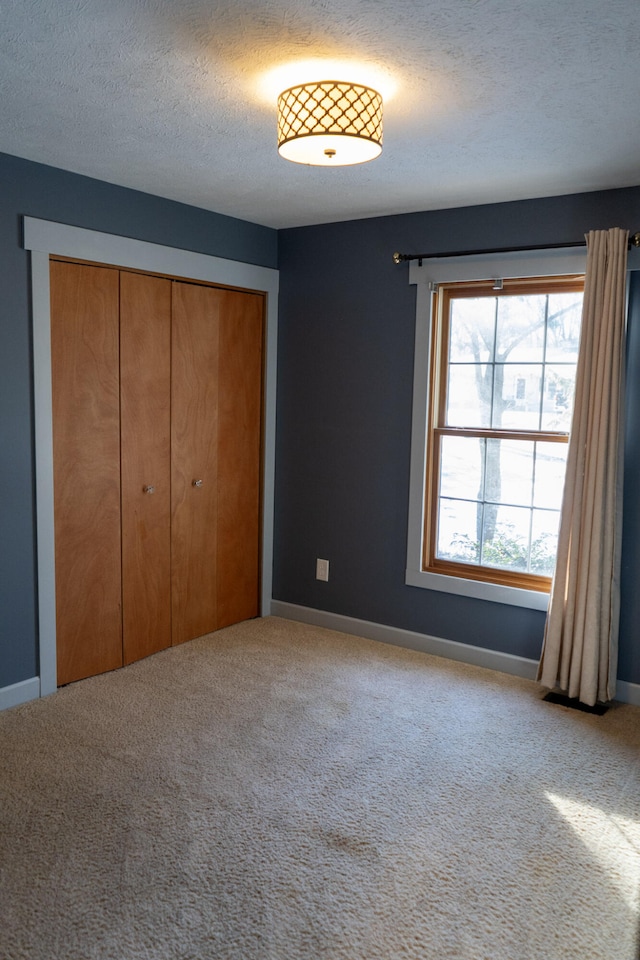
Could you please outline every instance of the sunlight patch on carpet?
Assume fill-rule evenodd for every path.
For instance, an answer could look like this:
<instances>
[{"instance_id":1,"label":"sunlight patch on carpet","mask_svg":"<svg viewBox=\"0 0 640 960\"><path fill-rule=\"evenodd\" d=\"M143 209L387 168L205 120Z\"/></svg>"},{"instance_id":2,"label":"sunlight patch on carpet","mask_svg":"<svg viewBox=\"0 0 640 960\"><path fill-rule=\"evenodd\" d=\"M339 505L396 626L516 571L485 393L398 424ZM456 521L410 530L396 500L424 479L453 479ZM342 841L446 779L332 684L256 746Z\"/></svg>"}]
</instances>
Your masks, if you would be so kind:
<instances>
[{"instance_id":1,"label":"sunlight patch on carpet","mask_svg":"<svg viewBox=\"0 0 640 960\"><path fill-rule=\"evenodd\" d=\"M640 914L640 822L617 814L609 814L595 806L546 792L546 796L571 827L575 833L605 869L608 879L618 888L626 903L636 914Z\"/></svg>"}]
</instances>

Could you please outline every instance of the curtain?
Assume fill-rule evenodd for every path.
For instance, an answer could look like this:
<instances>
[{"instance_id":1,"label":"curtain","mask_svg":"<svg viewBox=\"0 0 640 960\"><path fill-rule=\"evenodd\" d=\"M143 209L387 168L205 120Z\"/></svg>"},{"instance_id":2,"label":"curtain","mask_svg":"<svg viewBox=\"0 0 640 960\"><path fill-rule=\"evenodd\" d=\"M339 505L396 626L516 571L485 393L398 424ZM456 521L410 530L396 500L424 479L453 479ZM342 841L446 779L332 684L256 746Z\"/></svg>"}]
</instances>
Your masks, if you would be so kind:
<instances>
[{"instance_id":1,"label":"curtain","mask_svg":"<svg viewBox=\"0 0 640 960\"><path fill-rule=\"evenodd\" d=\"M622 510L622 457L626 282L628 231L616 228L606 231L591 231L587 236L587 259L581 335L577 368L574 408L561 513L556 571L553 581L538 680L549 689L555 687L589 705L612 699L615 694L619 608L619 582Z\"/></svg>"}]
</instances>

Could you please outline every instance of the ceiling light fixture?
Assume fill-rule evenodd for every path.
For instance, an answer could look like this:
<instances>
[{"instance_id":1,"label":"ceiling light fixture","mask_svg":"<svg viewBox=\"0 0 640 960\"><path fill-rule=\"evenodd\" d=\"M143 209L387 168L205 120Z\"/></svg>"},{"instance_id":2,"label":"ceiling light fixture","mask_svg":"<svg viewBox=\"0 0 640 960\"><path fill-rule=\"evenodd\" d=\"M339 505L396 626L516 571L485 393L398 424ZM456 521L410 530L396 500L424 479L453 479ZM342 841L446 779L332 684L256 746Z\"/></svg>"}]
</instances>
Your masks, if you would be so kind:
<instances>
[{"instance_id":1,"label":"ceiling light fixture","mask_svg":"<svg viewBox=\"0 0 640 960\"><path fill-rule=\"evenodd\" d=\"M286 89L278 96L278 150L281 156L294 162L313 165L339 166L356 164L371 160L380 155L382 148L382 97L375 89L354 83L328 80L307 83Z\"/></svg>"}]
</instances>

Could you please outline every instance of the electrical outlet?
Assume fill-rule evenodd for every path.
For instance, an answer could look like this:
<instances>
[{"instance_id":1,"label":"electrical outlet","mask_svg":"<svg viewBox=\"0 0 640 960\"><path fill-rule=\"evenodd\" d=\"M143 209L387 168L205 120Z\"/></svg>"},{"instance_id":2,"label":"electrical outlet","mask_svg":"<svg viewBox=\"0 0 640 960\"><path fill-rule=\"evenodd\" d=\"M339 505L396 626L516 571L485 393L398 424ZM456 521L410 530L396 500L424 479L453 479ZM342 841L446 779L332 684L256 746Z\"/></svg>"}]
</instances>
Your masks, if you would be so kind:
<instances>
[{"instance_id":1,"label":"electrical outlet","mask_svg":"<svg viewBox=\"0 0 640 960\"><path fill-rule=\"evenodd\" d=\"M329 561L325 559L318 558L316 564L316 580L327 581L329 580Z\"/></svg>"}]
</instances>

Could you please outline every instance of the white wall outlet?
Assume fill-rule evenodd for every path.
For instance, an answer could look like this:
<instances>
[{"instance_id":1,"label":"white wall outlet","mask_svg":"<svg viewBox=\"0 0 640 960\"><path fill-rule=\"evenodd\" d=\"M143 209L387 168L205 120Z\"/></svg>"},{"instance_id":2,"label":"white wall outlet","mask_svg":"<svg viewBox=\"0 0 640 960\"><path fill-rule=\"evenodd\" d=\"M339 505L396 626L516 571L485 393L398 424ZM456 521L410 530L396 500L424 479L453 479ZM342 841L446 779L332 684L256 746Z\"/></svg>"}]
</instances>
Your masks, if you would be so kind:
<instances>
[{"instance_id":1,"label":"white wall outlet","mask_svg":"<svg viewBox=\"0 0 640 960\"><path fill-rule=\"evenodd\" d=\"M325 559L318 558L316 562L316 580L327 581L329 580L329 561Z\"/></svg>"}]
</instances>

